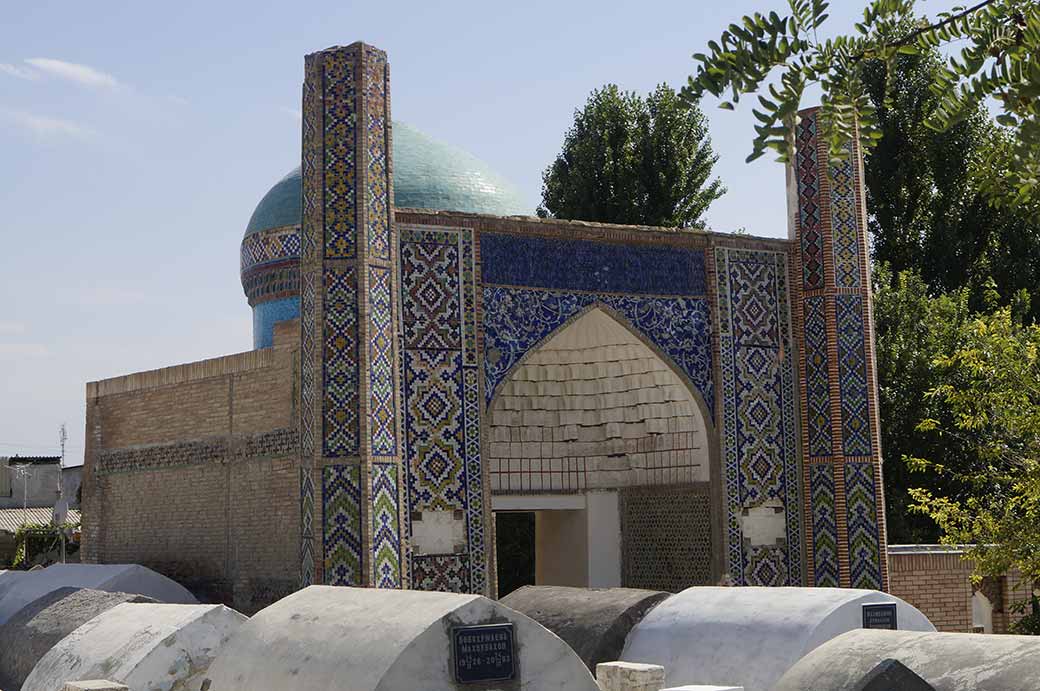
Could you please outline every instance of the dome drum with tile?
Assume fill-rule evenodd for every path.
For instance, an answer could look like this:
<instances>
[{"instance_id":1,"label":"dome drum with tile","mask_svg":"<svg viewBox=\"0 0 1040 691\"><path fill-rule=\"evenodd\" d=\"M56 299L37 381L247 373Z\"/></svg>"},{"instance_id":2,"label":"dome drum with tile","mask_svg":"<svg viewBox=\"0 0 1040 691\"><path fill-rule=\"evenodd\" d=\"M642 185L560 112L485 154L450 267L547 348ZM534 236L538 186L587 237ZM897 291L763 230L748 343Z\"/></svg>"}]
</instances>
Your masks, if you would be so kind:
<instances>
[{"instance_id":1,"label":"dome drum with tile","mask_svg":"<svg viewBox=\"0 0 1040 691\"><path fill-rule=\"evenodd\" d=\"M395 207L469 212L502 216L530 214L515 187L481 161L465 151L432 139L410 125L395 122L393 126L394 186ZM300 228L302 209L302 176L298 166L273 186L261 200L250 218L241 247L241 278L244 291L253 312L255 349L272 346L274 323L299 317L299 278Z\"/></svg>"}]
</instances>

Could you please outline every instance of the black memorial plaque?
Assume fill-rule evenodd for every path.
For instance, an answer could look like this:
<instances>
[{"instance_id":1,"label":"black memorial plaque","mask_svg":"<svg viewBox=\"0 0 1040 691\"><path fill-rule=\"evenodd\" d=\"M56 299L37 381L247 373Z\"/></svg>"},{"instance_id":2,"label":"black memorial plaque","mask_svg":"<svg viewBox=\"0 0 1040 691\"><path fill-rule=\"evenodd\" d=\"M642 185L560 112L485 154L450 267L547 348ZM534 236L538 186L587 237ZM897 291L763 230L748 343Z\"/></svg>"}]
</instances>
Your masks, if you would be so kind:
<instances>
[{"instance_id":1,"label":"black memorial plaque","mask_svg":"<svg viewBox=\"0 0 1040 691\"><path fill-rule=\"evenodd\" d=\"M462 684L509 680L515 678L514 627L512 623L483 625L461 626L452 628L452 646L455 681Z\"/></svg>"},{"instance_id":2,"label":"black memorial plaque","mask_svg":"<svg viewBox=\"0 0 1040 691\"><path fill-rule=\"evenodd\" d=\"M885 603L883 604L866 604L862 606L862 616L863 628L870 629L884 629L897 630L897 612L895 603Z\"/></svg>"}]
</instances>

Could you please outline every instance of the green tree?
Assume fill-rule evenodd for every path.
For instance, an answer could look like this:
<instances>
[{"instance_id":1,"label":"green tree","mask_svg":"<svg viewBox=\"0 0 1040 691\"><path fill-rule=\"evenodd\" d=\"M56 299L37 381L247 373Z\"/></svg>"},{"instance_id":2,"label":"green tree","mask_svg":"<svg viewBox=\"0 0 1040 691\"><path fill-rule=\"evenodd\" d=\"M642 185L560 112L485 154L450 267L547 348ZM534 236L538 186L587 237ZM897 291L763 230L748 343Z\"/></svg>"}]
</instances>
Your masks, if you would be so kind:
<instances>
[{"instance_id":1,"label":"green tree","mask_svg":"<svg viewBox=\"0 0 1040 691\"><path fill-rule=\"evenodd\" d=\"M1040 189L1040 0L987 0L938 16L932 23L915 18L915 0L870 0L854 33L821 41L817 32L827 23L829 3L823 0L789 0L790 16L782 17L776 14L746 16L708 44L708 52L694 55L700 64L683 91L684 99L699 100L704 93L732 99L721 104L729 109L745 95L757 94L759 107L753 111L758 121L750 161L773 149L784 162L790 157L792 144L788 134L806 88L814 83L822 86L823 121L833 156L842 156L843 146L859 128L865 148L870 148L883 136L861 67L864 61L879 60L891 67L900 55L915 55L955 43L960 50L947 59L930 88L938 103L928 118L928 126L943 131L972 116L987 99L997 99L1003 111L997 120L1014 134L1007 177L985 179L988 196L999 207L1029 202ZM770 83L775 70L779 72L779 83ZM917 26L907 33L907 23Z\"/></svg>"},{"instance_id":2,"label":"green tree","mask_svg":"<svg viewBox=\"0 0 1040 691\"><path fill-rule=\"evenodd\" d=\"M1029 583L1040 584L1040 326L1022 324L1010 306L978 315L957 328L958 345L949 355L936 359L942 382L927 394L945 415L923 419L918 429L958 440L966 452L953 463L944 458L908 458L912 468L947 479L964 489L957 494L940 494L921 487L911 491L916 510L934 519L943 531L943 543L970 545L965 556L975 563L976 574L999 576L1017 568ZM1020 632L1040 633L1040 603L1032 597L1032 612L1019 627Z\"/></svg>"},{"instance_id":3,"label":"green tree","mask_svg":"<svg viewBox=\"0 0 1040 691\"><path fill-rule=\"evenodd\" d=\"M717 158L712 149L705 118L695 104L688 108L668 85L659 85L646 99L630 92L623 92L614 84L592 92L584 108L576 112L574 123L565 136L562 152L543 174L543 208L538 212L561 218L626 224L677 227L697 227L702 225L701 217L710 204L726 191L719 179L708 181Z\"/></svg>"},{"instance_id":4,"label":"green tree","mask_svg":"<svg viewBox=\"0 0 1040 691\"><path fill-rule=\"evenodd\" d=\"M972 306L981 310L980 288L990 276L1006 291L1005 302L1018 290L1025 287L1032 293L1034 306L1040 308L1040 212L1022 205L998 208L988 203L985 187L990 177L1006 177L1012 164L1010 133L993 122L981 105L969 116L941 132L926 125L942 101L926 87L941 77L942 59L936 49L910 55L898 55L891 64L878 60L864 61L860 66L866 90L875 109L881 138L865 157L868 221L874 260L889 264L893 276L906 269L918 272L934 293L972 286L975 299Z\"/></svg>"},{"instance_id":5,"label":"green tree","mask_svg":"<svg viewBox=\"0 0 1040 691\"><path fill-rule=\"evenodd\" d=\"M926 394L940 383L941 372L935 360L952 352L957 342L958 327L969 318L967 290L932 296L927 285L917 273L905 271L894 274L886 264L876 264L873 271L875 320L882 446L887 462L883 465L885 487L886 521L890 543L925 543L938 541L939 528L929 517L910 510L913 504L909 491L914 485L944 495L960 490L947 477L927 474L911 475L909 467L900 460L906 455L953 459L964 454L960 444L955 438L926 434L916 428L921 419L942 417L942 410Z\"/></svg>"}]
</instances>

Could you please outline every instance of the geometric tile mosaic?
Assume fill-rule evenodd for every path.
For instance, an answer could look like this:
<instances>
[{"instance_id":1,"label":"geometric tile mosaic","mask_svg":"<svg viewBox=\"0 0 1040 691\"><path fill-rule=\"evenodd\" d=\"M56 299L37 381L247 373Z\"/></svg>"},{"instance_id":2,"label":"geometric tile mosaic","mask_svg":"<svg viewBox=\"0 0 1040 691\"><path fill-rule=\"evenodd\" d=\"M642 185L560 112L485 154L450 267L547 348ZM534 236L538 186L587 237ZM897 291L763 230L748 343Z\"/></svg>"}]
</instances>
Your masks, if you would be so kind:
<instances>
[{"instance_id":1,"label":"geometric tile mosaic","mask_svg":"<svg viewBox=\"0 0 1040 691\"><path fill-rule=\"evenodd\" d=\"M463 369L464 412L465 426L465 473L467 534L470 557L470 562L473 566L471 576L472 592L478 593L485 592L487 588L487 575L484 558L485 550L484 508L480 443L480 418L479 373L475 367Z\"/></svg>"},{"instance_id":2,"label":"geometric tile mosaic","mask_svg":"<svg viewBox=\"0 0 1040 691\"><path fill-rule=\"evenodd\" d=\"M378 51L370 51L365 66L364 82L367 122L367 166L368 170L366 195L368 249L370 257L386 260L390 259L390 237L388 173L387 86L388 67L385 53Z\"/></svg>"},{"instance_id":3,"label":"geometric tile mosaic","mask_svg":"<svg viewBox=\"0 0 1040 691\"><path fill-rule=\"evenodd\" d=\"M369 313L370 321L369 344L370 407L371 447L373 456L393 456L396 452L396 431L393 350L393 313L390 270L374 266L369 266Z\"/></svg>"},{"instance_id":4,"label":"geometric tile mosaic","mask_svg":"<svg viewBox=\"0 0 1040 691\"><path fill-rule=\"evenodd\" d=\"M358 426L359 394L358 389L357 292L356 272L353 267L339 268L327 267L324 272L324 395L323 399L324 455L328 457L343 457L356 455L358 451Z\"/></svg>"},{"instance_id":5,"label":"geometric tile mosaic","mask_svg":"<svg viewBox=\"0 0 1040 691\"><path fill-rule=\"evenodd\" d=\"M797 138L796 170L799 201L799 233L801 240L801 248L803 285L805 289L813 289L822 288L824 284L824 257L820 210L820 172L817 159L817 117L815 113L800 116L796 134Z\"/></svg>"},{"instance_id":6,"label":"geometric tile mosaic","mask_svg":"<svg viewBox=\"0 0 1040 691\"><path fill-rule=\"evenodd\" d=\"M315 406L317 393L320 385L318 379L321 368L319 362L321 353L316 336L318 319L317 310L318 278L313 271L302 272L302 284L300 298L301 340L301 417L300 421L301 439L301 456L306 460L314 457L316 432Z\"/></svg>"},{"instance_id":7,"label":"geometric tile mosaic","mask_svg":"<svg viewBox=\"0 0 1040 691\"><path fill-rule=\"evenodd\" d=\"M462 381L461 355L458 351L436 350L405 350L405 394L408 483L410 495L410 511L439 510L461 510L465 508L465 494Z\"/></svg>"},{"instance_id":8,"label":"geometric tile mosaic","mask_svg":"<svg viewBox=\"0 0 1040 691\"><path fill-rule=\"evenodd\" d=\"M465 520L466 549L464 553L411 555L411 588L487 594L488 585L483 474L480 447L480 398L476 348L477 328L473 238L470 230L399 226L402 310L404 437L404 466L406 477L409 531L413 511L458 511Z\"/></svg>"},{"instance_id":9,"label":"geometric tile mosaic","mask_svg":"<svg viewBox=\"0 0 1040 691\"><path fill-rule=\"evenodd\" d=\"M362 585L362 546L360 466L352 465L330 465L323 468L323 535L324 557L324 581L325 585L356 586Z\"/></svg>"},{"instance_id":10,"label":"geometric tile mosaic","mask_svg":"<svg viewBox=\"0 0 1040 691\"><path fill-rule=\"evenodd\" d=\"M794 392L786 256L781 252L716 248L721 382L723 477L725 490L727 559L729 573L740 585L802 585L800 500L796 424L797 401ZM752 545L743 535L742 524L744 512L766 504L783 507L786 523L785 538L775 545Z\"/></svg>"},{"instance_id":11,"label":"geometric tile mosaic","mask_svg":"<svg viewBox=\"0 0 1040 691\"><path fill-rule=\"evenodd\" d=\"M832 450L828 345L825 308L826 300L824 296L809 296L804 299L804 325L806 381L803 383L807 405L808 437L809 455L816 457L831 456Z\"/></svg>"},{"instance_id":12,"label":"geometric tile mosaic","mask_svg":"<svg viewBox=\"0 0 1040 691\"><path fill-rule=\"evenodd\" d=\"M858 295L840 294L835 296L837 328L839 378L840 384L844 456L869 456L871 452L871 442L868 400L868 383L866 371L862 298Z\"/></svg>"},{"instance_id":13,"label":"geometric tile mosaic","mask_svg":"<svg viewBox=\"0 0 1040 691\"><path fill-rule=\"evenodd\" d=\"M468 555L457 554L433 555L412 556L412 588L417 590L462 593L468 593L475 592L470 585L468 564L469 560Z\"/></svg>"},{"instance_id":14,"label":"geometric tile mosaic","mask_svg":"<svg viewBox=\"0 0 1040 691\"><path fill-rule=\"evenodd\" d=\"M830 165L829 170L831 186L830 191L830 200L832 235L832 244L835 272L835 285L840 288L855 288L860 286L859 244L860 233L855 192L852 147L850 142L845 145L845 158Z\"/></svg>"},{"instance_id":15,"label":"geometric tile mosaic","mask_svg":"<svg viewBox=\"0 0 1040 691\"><path fill-rule=\"evenodd\" d=\"M374 571L374 585L379 588L400 588L402 584L401 567L398 483L397 479L398 467L396 463L373 463L371 467L372 483L372 556Z\"/></svg>"},{"instance_id":16,"label":"geometric tile mosaic","mask_svg":"<svg viewBox=\"0 0 1040 691\"><path fill-rule=\"evenodd\" d=\"M324 55L324 251L326 258L350 258L356 255L356 198L357 194L356 147L356 114L355 70L357 59L340 51L331 51Z\"/></svg>"},{"instance_id":17,"label":"geometric tile mosaic","mask_svg":"<svg viewBox=\"0 0 1040 691\"><path fill-rule=\"evenodd\" d=\"M301 575L301 587L307 587L314 584L315 580L313 547L314 543L314 514L315 506L313 473L310 468L301 464L300 473L301 544L300 553Z\"/></svg>"},{"instance_id":18,"label":"geometric tile mosaic","mask_svg":"<svg viewBox=\"0 0 1040 691\"><path fill-rule=\"evenodd\" d=\"M300 241L299 226L293 226L289 228L282 228L254 233L246 236L242 242L240 250L240 266L242 274L255 266L275 261L290 260L298 259L300 252Z\"/></svg>"},{"instance_id":19,"label":"geometric tile mosaic","mask_svg":"<svg viewBox=\"0 0 1040 691\"><path fill-rule=\"evenodd\" d=\"M846 462L845 467L845 486L849 550L849 566L851 587L856 588L879 589L883 586L879 564L879 539L877 523L877 506L873 473L873 464L869 462Z\"/></svg>"},{"instance_id":20,"label":"geometric tile mosaic","mask_svg":"<svg viewBox=\"0 0 1040 691\"><path fill-rule=\"evenodd\" d=\"M813 534L812 556L814 567L814 585L821 587L839 587L840 581L838 559L838 539L835 498L835 484L833 466L829 463L817 463L809 466L810 484L810 504Z\"/></svg>"},{"instance_id":21,"label":"geometric tile mosaic","mask_svg":"<svg viewBox=\"0 0 1040 691\"><path fill-rule=\"evenodd\" d=\"M489 404L498 386L524 355L585 308L594 305L602 305L619 314L667 356L688 378L701 395L710 410L714 405L711 344L710 309L706 298L640 296L565 292L496 286L483 286L484 367L485 373L485 403Z\"/></svg>"},{"instance_id":22,"label":"geometric tile mosaic","mask_svg":"<svg viewBox=\"0 0 1040 691\"><path fill-rule=\"evenodd\" d=\"M323 78L323 68L319 60L309 58L305 60L305 77L303 87L303 108L301 165L302 187L302 220L300 232L300 264L316 261L323 253L322 245L324 236L324 176L325 170L324 147L324 113L321 89Z\"/></svg>"},{"instance_id":23,"label":"geometric tile mosaic","mask_svg":"<svg viewBox=\"0 0 1040 691\"><path fill-rule=\"evenodd\" d=\"M458 243L455 237L450 237L450 244L404 242L401 249L404 322L403 326L406 348L461 349L461 328Z\"/></svg>"},{"instance_id":24,"label":"geometric tile mosaic","mask_svg":"<svg viewBox=\"0 0 1040 691\"><path fill-rule=\"evenodd\" d=\"M637 245L484 233L479 236L483 283L519 287L618 293L637 295L669 295L702 296L706 293L704 254L702 250L654 245Z\"/></svg>"}]
</instances>

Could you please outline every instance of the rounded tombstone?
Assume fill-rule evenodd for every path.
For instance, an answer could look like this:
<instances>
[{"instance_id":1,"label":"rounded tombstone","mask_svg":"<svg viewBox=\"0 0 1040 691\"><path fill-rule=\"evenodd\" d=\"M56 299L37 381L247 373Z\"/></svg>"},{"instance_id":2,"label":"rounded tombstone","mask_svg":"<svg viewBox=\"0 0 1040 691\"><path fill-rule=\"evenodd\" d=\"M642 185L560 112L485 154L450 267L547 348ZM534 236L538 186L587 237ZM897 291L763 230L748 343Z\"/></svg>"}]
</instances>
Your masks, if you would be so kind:
<instances>
[{"instance_id":1,"label":"rounded tombstone","mask_svg":"<svg viewBox=\"0 0 1040 691\"><path fill-rule=\"evenodd\" d=\"M529 616L557 635L571 646L590 670L595 670L598 663L615 661L620 659L629 631L654 607L673 594L666 592L625 588L587 588L560 586L536 586L521 587L500 599L502 604Z\"/></svg>"},{"instance_id":2,"label":"rounded tombstone","mask_svg":"<svg viewBox=\"0 0 1040 691\"><path fill-rule=\"evenodd\" d=\"M853 688L884 661L894 659L928 683L936 691L1023 691L1036 688L1040 680L1040 637L1025 636L873 630L849 631L816 648L788 670L774 687L774 691L836 691Z\"/></svg>"},{"instance_id":3,"label":"rounded tombstone","mask_svg":"<svg viewBox=\"0 0 1040 691\"><path fill-rule=\"evenodd\" d=\"M726 684L743 687L748 691L768 691L781 676L808 652L845 632L869 625L894 625L899 629L915 631L935 631L934 627L922 613L901 599L879 591L831 588L764 587L691 587L669 598L653 609L630 632L622 656L623 661L657 664L666 667L668 685L697 684Z\"/></svg>"},{"instance_id":4,"label":"rounded tombstone","mask_svg":"<svg viewBox=\"0 0 1040 691\"><path fill-rule=\"evenodd\" d=\"M135 690L160 691L200 691L203 679L214 656L246 620L244 615L221 605L136 604L126 603L115 606L81 625L61 640L43 656L26 679L20 691L55 691L69 681L104 679L124 684Z\"/></svg>"},{"instance_id":5,"label":"rounded tombstone","mask_svg":"<svg viewBox=\"0 0 1040 691\"><path fill-rule=\"evenodd\" d=\"M125 602L144 603L155 601L150 598L140 595L75 588L59 588L39 598L21 609L0 627L0 689L19 689L40 659L55 645L71 632L103 612Z\"/></svg>"},{"instance_id":6,"label":"rounded tombstone","mask_svg":"<svg viewBox=\"0 0 1040 691\"><path fill-rule=\"evenodd\" d=\"M470 688L492 688L503 691L537 688L541 691L598 691L592 675L569 646L532 619L482 596L449 593L322 586L312 586L288 596L258 613L238 631L213 663L208 674L210 691L272 691L343 688L343 679L349 679L351 691L397 691L420 688L429 691Z\"/></svg>"},{"instance_id":7,"label":"rounded tombstone","mask_svg":"<svg viewBox=\"0 0 1040 691\"><path fill-rule=\"evenodd\" d=\"M189 591L174 581L148 568L134 564L110 565L84 564L56 564L37 571L24 572L24 576L14 579L9 588L0 592L0 625L28 604L48 593L63 587L86 588L111 592L121 592L147 596L159 602L182 604L197 604L197 600ZM6 588L5 584L0 580L0 588Z\"/></svg>"}]
</instances>

